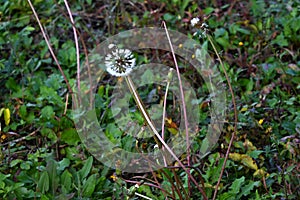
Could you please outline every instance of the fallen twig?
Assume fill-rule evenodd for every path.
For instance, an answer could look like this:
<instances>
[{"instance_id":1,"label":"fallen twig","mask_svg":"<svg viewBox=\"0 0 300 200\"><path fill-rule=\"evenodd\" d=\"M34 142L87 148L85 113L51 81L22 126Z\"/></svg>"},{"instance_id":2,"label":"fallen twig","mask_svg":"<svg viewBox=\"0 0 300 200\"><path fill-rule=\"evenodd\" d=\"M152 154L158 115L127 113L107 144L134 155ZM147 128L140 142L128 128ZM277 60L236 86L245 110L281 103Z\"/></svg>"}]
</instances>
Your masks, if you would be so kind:
<instances>
[{"instance_id":1,"label":"fallen twig","mask_svg":"<svg viewBox=\"0 0 300 200\"><path fill-rule=\"evenodd\" d=\"M28 138L29 137L30 137L36 134L40 129L39 127L38 129L27 135L22 137L8 142L1 144L0 145L1 146L5 146L13 143L17 143L22 141Z\"/></svg>"}]
</instances>

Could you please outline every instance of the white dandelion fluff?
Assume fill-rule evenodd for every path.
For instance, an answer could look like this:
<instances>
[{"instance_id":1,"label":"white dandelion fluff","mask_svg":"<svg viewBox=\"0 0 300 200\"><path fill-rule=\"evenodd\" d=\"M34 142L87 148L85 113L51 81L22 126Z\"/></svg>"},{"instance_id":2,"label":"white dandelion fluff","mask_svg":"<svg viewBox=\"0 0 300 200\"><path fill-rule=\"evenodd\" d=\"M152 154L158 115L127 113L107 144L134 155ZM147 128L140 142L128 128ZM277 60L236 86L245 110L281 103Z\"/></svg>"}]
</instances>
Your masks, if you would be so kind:
<instances>
[{"instance_id":1,"label":"white dandelion fluff","mask_svg":"<svg viewBox=\"0 0 300 200\"><path fill-rule=\"evenodd\" d=\"M127 76L132 71L135 66L136 61L132 53L129 49L120 49L116 47L117 46L113 44L109 44L108 47L109 49L113 49L110 53L106 55L105 60L106 69L111 75L119 77L120 76Z\"/></svg>"},{"instance_id":2,"label":"white dandelion fluff","mask_svg":"<svg viewBox=\"0 0 300 200\"><path fill-rule=\"evenodd\" d=\"M201 20L197 17L195 19L194 17L191 21L191 26L195 27L194 26Z\"/></svg>"}]
</instances>

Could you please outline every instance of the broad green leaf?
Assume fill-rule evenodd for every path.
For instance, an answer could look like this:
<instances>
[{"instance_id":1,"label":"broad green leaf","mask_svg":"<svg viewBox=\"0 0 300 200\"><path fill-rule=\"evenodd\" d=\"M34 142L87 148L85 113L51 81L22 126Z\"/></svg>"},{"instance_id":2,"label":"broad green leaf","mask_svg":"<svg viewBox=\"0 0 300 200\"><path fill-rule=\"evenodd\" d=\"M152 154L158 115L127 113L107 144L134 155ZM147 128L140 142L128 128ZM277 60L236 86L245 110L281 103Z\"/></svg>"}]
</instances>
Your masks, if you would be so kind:
<instances>
[{"instance_id":1,"label":"broad green leaf","mask_svg":"<svg viewBox=\"0 0 300 200\"><path fill-rule=\"evenodd\" d=\"M256 16L261 16L261 14L265 12L265 9L266 5L264 1L251 0L250 3L251 1L251 9L255 17Z\"/></svg>"},{"instance_id":2,"label":"broad green leaf","mask_svg":"<svg viewBox=\"0 0 300 200\"><path fill-rule=\"evenodd\" d=\"M105 96L104 95L104 89L105 89L104 85L100 85L98 89L97 94L101 97Z\"/></svg>"},{"instance_id":3,"label":"broad green leaf","mask_svg":"<svg viewBox=\"0 0 300 200\"><path fill-rule=\"evenodd\" d=\"M147 69L143 74L141 77L141 85L152 83L153 83L154 80L153 80L155 76L154 75L152 71L153 70Z\"/></svg>"},{"instance_id":4,"label":"broad green leaf","mask_svg":"<svg viewBox=\"0 0 300 200\"><path fill-rule=\"evenodd\" d=\"M38 190L42 193L44 193L49 191L49 176L47 171L43 171L45 172L42 172L42 174L38 182L38 186L37 184Z\"/></svg>"},{"instance_id":5,"label":"broad green leaf","mask_svg":"<svg viewBox=\"0 0 300 200\"><path fill-rule=\"evenodd\" d=\"M19 91L21 88L16 81L16 80L11 77L6 81L5 85L6 87L6 88L11 90L15 92Z\"/></svg>"},{"instance_id":6,"label":"broad green leaf","mask_svg":"<svg viewBox=\"0 0 300 200\"><path fill-rule=\"evenodd\" d=\"M240 178L235 180L230 187L231 191L230 189L230 193L237 194L239 193L241 187L245 180L245 177L243 176Z\"/></svg>"},{"instance_id":7,"label":"broad green leaf","mask_svg":"<svg viewBox=\"0 0 300 200\"><path fill-rule=\"evenodd\" d=\"M224 160L223 158L221 159L220 160L218 164L218 166L214 167L213 168L212 176L211 178L212 182L211 183L213 184L217 182L218 180L219 175L221 171Z\"/></svg>"},{"instance_id":8,"label":"broad green leaf","mask_svg":"<svg viewBox=\"0 0 300 200\"><path fill-rule=\"evenodd\" d=\"M67 170L65 170L61 176L61 179L62 191L65 195L66 194L70 193L72 188L72 174Z\"/></svg>"},{"instance_id":9,"label":"broad green leaf","mask_svg":"<svg viewBox=\"0 0 300 200\"><path fill-rule=\"evenodd\" d=\"M25 161L27 162L22 162L20 166L21 169L25 170L29 170L31 166L32 163L29 161Z\"/></svg>"},{"instance_id":10,"label":"broad green leaf","mask_svg":"<svg viewBox=\"0 0 300 200\"><path fill-rule=\"evenodd\" d=\"M249 156L255 159L257 159L260 154L264 152L265 151L259 150L253 150L255 151L251 151L249 154Z\"/></svg>"},{"instance_id":11,"label":"broad green leaf","mask_svg":"<svg viewBox=\"0 0 300 200\"><path fill-rule=\"evenodd\" d=\"M50 159L47 164L47 167L46 168L49 176L49 180L51 191L52 189L52 194L54 195L56 190L57 190L58 185L59 181L59 177L57 173L57 162L54 160Z\"/></svg>"},{"instance_id":12,"label":"broad green leaf","mask_svg":"<svg viewBox=\"0 0 300 200\"><path fill-rule=\"evenodd\" d=\"M83 187L83 193L82 191L83 197L91 197L95 189L96 183L96 178L97 174L94 174L90 176L84 184Z\"/></svg>"},{"instance_id":13,"label":"broad green leaf","mask_svg":"<svg viewBox=\"0 0 300 200\"><path fill-rule=\"evenodd\" d=\"M113 119L114 118L116 118L116 116L123 110L119 107L115 107L111 108L111 110Z\"/></svg>"},{"instance_id":14,"label":"broad green leaf","mask_svg":"<svg viewBox=\"0 0 300 200\"><path fill-rule=\"evenodd\" d=\"M283 33L281 33L281 34L277 36L274 40L272 40L271 44L276 44L280 46L281 47L288 46L288 42L286 38L285 38Z\"/></svg>"},{"instance_id":15,"label":"broad green leaf","mask_svg":"<svg viewBox=\"0 0 300 200\"><path fill-rule=\"evenodd\" d=\"M63 158L63 161L62 159L59 163L58 161L58 166L57 170L62 171L67 167L69 167L70 163L70 160L67 158Z\"/></svg>"},{"instance_id":16,"label":"broad green leaf","mask_svg":"<svg viewBox=\"0 0 300 200\"><path fill-rule=\"evenodd\" d=\"M105 132L105 134L110 141L115 144L119 141L119 139L123 133L122 132L115 124L110 123L110 124L107 125Z\"/></svg>"},{"instance_id":17,"label":"broad green leaf","mask_svg":"<svg viewBox=\"0 0 300 200\"><path fill-rule=\"evenodd\" d=\"M204 14L208 15L214 11L216 9L212 7L208 7L203 10Z\"/></svg>"},{"instance_id":18,"label":"broad green leaf","mask_svg":"<svg viewBox=\"0 0 300 200\"><path fill-rule=\"evenodd\" d=\"M225 39L228 39L228 33L225 28L220 28L216 29L214 33L215 37L216 38L225 37Z\"/></svg>"},{"instance_id":19,"label":"broad green leaf","mask_svg":"<svg viewBox=\"0 0 300 200\"><path fill-rule=\"evenodd\" d=\"M49 200L49 199L44 193L43 195L42 193L41 200Z\"/></svg>"},{"instance_id":20,"label":"broad green leaf","mask_svg":"<svg viewBox=\"0 0 300 200\"><path fill-rule=\"evenodd\" d=\"M254 81L251 79L250 79L246 86L246 91L248 91L248 92L253 90L254 85Z\"/></svg>"},{"instance_id":21,"label":"broad green leaf","mask_svg":"<svg viewBox=\"0 0 300 200\"><path fill-rule=\"evenodd\" d=\"M242 78L240 79L238 80L240 81L238 81L241 86L246 88L246 92L252 91L253 87L254 87L254 83L252 79Z\"/></svg>"},{"instance_id":22,"label":"broad green leaf","mask_svg":"<svg viewBox=\"0 0 300 200\"><path fill-rule=\"evenodd\" d=\"M12 160L10 164L10 167L13 167L22 162L24 161L20 159L14 159L16 160Z\"/></svg>"},{"instance_id":23,"label":"broad green leaf","mask_svg":"<svg viewBox=\"0 0 300 200\"><path fill-rule=\"evenodd\" d=\"M21 171L19 175L17 176L19 181L26 184L32 184L36 181L32 178L34 177L29 176L27 172L25 171ZM0 181L1 183L1 178Z\"/></svg>"},{"instance_id":24,"label":"broad green leaf","mask_svg":"<svg viewBox=\"0 0 300 200\"><path fill-rule=\"evenodd\" d=\"M19 110L19 114L21 117L21 118L25 120L25 119L27 115L27 109L26 105L22 105Z\"/></svg>"},{"instance_id":25,"label":"broad green leaf","mask_svg":"<svg viewBox=\"0 0 300 200\"><path fill-rule=\"evenodd\" d=\"M221 200L235 200L235 197L236 195L232 193L228 192L227 192L223 194L221 194L220 199Z\"/></svg>"},{"instance_id":26,"label":"broad green leaf","mask_svg":"<svg viewBox=\"0 0 300 200\"><path fill-rule=\"evenodd\" d=\"M223 37L219 37L221 38L217 38L216 41L217 42L222 46L225 48L228 48L230 45L229 41L227 41L229 40Z\"/></svg>"},{"instance_id":27,"label":"broad green leaf","mask_svg":"<svg viewBox=\"0 0 300 200\"><path fill-rule=\"evenodd\" d=\"M0 172L0 180L1 182L5 180L7 178L11 176L11 174L8 174L6 175Z\"/></svg>"},{"instance_id":28,"label":"broad green leaf","mask_svg":"<svg viewBox=\"0 0 300 200\"><path fill-rule=\"evenodd\" d=\"M142 185L137 189L139 193L145 193L147 197L149 197L153 199L158 200L159 198L155 195L153 194L151 188L149 186L145 185Z\"/></svg>"},{"instance_id":29,"label":"broad green leaf","mask_svg":"<svg viewBox=\"0 0 300 200\"><path fill-rule=\"evenodd\" d=\"M164 20L166 21L170 21L176 18L175 16L169 13L167 13L163 15Z\"/></svg>"},{"instance_id":30,"label":"broad green leaf","mask_svg":"<svg viewBox=\"0 0 300 200\"><path fill-rule=\"evenodd\" d=\"M61 48L58 52L57 56L59 61L60 59L61 65L64 65L68 67L72 67L76 61L76 49L74 47L73 43L69 40L64 43L63 44Z\"/></svg>"},{"instance_id":31,"label":"broad green leaf","mask_svg":"<svg viewBox=\"0 0 300 200\"><path fill-rule=\"evenodd\" d=\"M246 29L240 27L239 26L236 30L241 33L243 33L247 35L251 34L250 33L250 31Z\"/></svg>"},{"instance_id":32,"label":"broad green leaf","mask_svg":"<svg viewBox=\"0 0 300 200\"><path fill-rule=\"evenodd\" d=\"M261 181L255 181L255 182L251 180L250 180L249 184L248 184L243 187L242 188L242 192L239 194L238 199L241 199L242 196L246 196L250 194L250 193L254 188L255 187L259 187L261 183L259 182Z\"/></svg>"},{"instance_id":33,"label":"broad green leaf","mask_svg":"<svg viewBox=\"0 0 300 200\"><path fill-rule=\"evenodd\" d=\"M64 200L75 199L73 198L75 194L76 193L72 193L68 194L60 194L60 195L55 197L55 200Z\"/></svg>"},{"instance_id":34,"label":"broad green leaf","mask_svg":"<svg viewBox=\"0 0 300 200\"><path fill-rule=\"evenodd\" d=\"M54 114L55 114L53 110L53 107L51 106L45 106L41 111L41 117L48 120L53 118Z\"/></svg>"},{"instance_id":35,"label":"broad green leaf","mask_svg":"<svg viewBox=\"0 0 300 200\"><path fill-rule=\"evenodd\" d=\"M90 5L92 4L92 0L87 0L85 1L89 4L87 5Z\"/></svg>"},{"instance_id":36,"label":"broad green leaf","mask_svg":"<svg viewBox=\"0 0 300 200\"><path fill-rule=\"evenodd\" d=\"M87 177L87 176L90 172L91 168L92 168L93 158L91 155L86 161L82 169L78 172L80 176L80 180L83 181L83 179Z\"/></svg>"},{"instance_id":37,"label":"broad green leaf","mask_svg":"<svg viewBox=\"0 0 300 200\"><path fill-rule=\"evenodd\" d=\"M77 145L80 141L80 139L76 130L77 129L71 128L67 129L63 129L65 130L61 133L61 141L62 141L70 145Z\"/></svg>"},{"instance_id":38,"label":"broad green leaf","mask_svg":"<svg viewBox=\"0 0 300 200\"><path fill-rule=\"evenodd\" d=\"M49 87L50 89L50 87L55 90L57 90L62 87L63 77L59 74L51 74L45 82L45 85Z\"/></svg>"},{"instance_id":39,"label":"broad green leaf","mask_svg":"<svg viewBox=\"0 0 300 200\"><path fill-rule=\"evenodd\" d=\"M35 30L35 28L30 26L26 26L24 30L25 30L30 32Z\"/></svg>"},{"instance_id":40,"label":"broad green leaf","mask_svg":"<svg viewBox=\"0 0 300 200\"><path fill-rule=\"evenodd\" d=\"M14 195L15 194L17 199L23 199L22 196L23 198L26 193L27 192L28 192L26 188L22 186L24 186L24 183L16 182L18 183L14 183L12 189L14 191Z\"/></svg>"},{"instance_id":41,"label":"broad green leaf","mask_svg":"<svg viewBox=\"0 0 300 200\"><path fill-rule=\"evenodd\" d=\"M66 147L65 149L66 153L66 157L72 161L78 159L76 155L80 154L79 153L78 149L74 147Z\"/></svg>"},{"instance_id":42,"label":"broad green leaf","mask_svg":"<svg viewBox=\"0 0 300 200\"><path fill-rule=\"evenodd\" d=\"M43 128L41 131L41 133L42 135L48 137L54 144L57 140L57 138L56 134L52 129L48 128Z\"/></svg>"},{"instance_id":43,"label":"broad green leaf","mask_svg":"<svg viewBox=\"0 0 300 200\"><path fill-rule=\"evenodd\" d=\"M64 105L64 101L63 103L62 99L53 88L50 88L44 85L43 84L40 88L40 97L36 100L41 101L47 100L50 103L59 107L63 107Z\"/></svg>"},{"instance_id":44,"label":"broad green leaf","mask_svg":"<svg viewBox=\"0 0 300 200\"><path fill-rule=\"evenodd\" d=\"M202 142L202 143L201 147L200 152L202 156L206 154L208 149L209 149L209 142L208 138L205 138Z\"/></svg>"}]
</instances>

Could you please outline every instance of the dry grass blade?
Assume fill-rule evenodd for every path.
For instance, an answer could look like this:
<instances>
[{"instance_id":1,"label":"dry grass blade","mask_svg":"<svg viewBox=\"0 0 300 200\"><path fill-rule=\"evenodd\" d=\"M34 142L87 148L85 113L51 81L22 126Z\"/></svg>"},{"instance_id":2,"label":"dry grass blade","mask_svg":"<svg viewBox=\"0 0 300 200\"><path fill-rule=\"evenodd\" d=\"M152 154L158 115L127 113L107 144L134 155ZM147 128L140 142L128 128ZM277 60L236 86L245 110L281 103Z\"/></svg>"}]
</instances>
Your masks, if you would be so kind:
<instances>
[{"instance_id":1,"label":"dry grass blade","mask_svg":"<svg viewBox=\"0 0 300 200\"><path fill-rule=\"evenodd\" d=\"M58 68L63 77L65 82L66 82L68 89L71 94L73 94L73 92L68 80L63 70L60 65L56 56L53 50L49 40L48 37L47 37L42 25L38 16L30 0L28 0L28 2L32 10L37 21L42 33L44 38L46 42L52 57L53 57L54 60L57 65Z\"/></svg>"},{"instance_id":2,"label":"dry grass blade","mask_svg":"<svg viewBox=\"0 0 300 200\"><path fill-rule=\"evenodd\" d=\"M204 191L199 185L197 182L192 176L189 171L183 164L180 160L163 139L157 131L152 121L144 107L135 89L132 81L130 77L129 76L125 76L125 78L132 93L133 93L135 101L136 101L137 105L142 113L143 116L147 122L152 131L158 139L159 141L171 155L178 163L184 170L188 175L194 183L205 199L207 199L206 195Z\"/></svg>"},{"instance_id":3,"label":"dry grass blade","mask_svg":"<svg viewBox=\"0 0 300 200\"><path fill-rule=\"evenodd\" d=\"M74 20L72 14L72 13L66 0L64 0L64 2L68 12L72 25L74 37L74 40L76 49L76 53L77 69L77 84L78 90L80 93L80 60L79 47L77 33Z\"/></svg>"},{"instance_id":4,"label":"dry grass blade","mask_svg":"<svg viewBox=\"0 0 300 200\"><path fill-rule=\"evenodd\" d=\"M190 151L189 146L190 146L188 130L188 122L186 108L184 97L184 93L183 91L181 79L178 65L173 47L165 22L163 22L163 23L171 50L172 54L177 73L177 75L179 83L183 110L185 125L187 149L186 151L187 157L188 166L190 166ZM190 170L184 166L180 160L176 157L179 160L176 160L178 163L184 170L188 175L188 182L189 192L191 192L190 180L192 180L202 194L205 199L207 199L205 192L202 188L199 187L199 185L192 175L190 174Z\"/></svg>"},{"instance_id":5,"label":"dry grass blade","mask_svg":"<svg viewBox=\"0 0 300 200\"><path fill-rule=\"evenodd\" d=\"M225 76L226 80L228 84L232 99L232 101L234 109L234 115L235 121L234 130L231 136L231 138L228 147L222 167L214 193L213 198L213 200L215 200L218 192L218 188L220 184L225 168L227 160L228 160L230 150L233 143L234 138L237 131L238 116L236 104L235 100L235 96L230 82L229 78L223 63L219 55L210 35L207 35L207 37L213 48L218 58Z\"/></svg>"}]
</instances>

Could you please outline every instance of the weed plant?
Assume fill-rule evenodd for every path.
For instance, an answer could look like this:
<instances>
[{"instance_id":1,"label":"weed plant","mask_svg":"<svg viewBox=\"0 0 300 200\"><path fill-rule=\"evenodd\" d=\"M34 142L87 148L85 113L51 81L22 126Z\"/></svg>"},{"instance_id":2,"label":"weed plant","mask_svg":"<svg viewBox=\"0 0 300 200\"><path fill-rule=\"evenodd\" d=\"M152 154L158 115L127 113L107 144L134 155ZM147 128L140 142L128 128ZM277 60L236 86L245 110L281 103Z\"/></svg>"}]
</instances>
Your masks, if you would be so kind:
<instances>
[{"instance_id":1,"label":"weed plant","mask_svg":"<svg viewBox=\"0 0 300 200\"><path fill-rule=\"evenodd\" d=\"M0 123L0 199L185 199L297 199L300 195L299 191L300 99L300 60L299 56L300 36L300 2L287 0L266 1L260 0L226 2L222 1L161 0L149 1L102 1L80 0L70 2L64 1L22 1L12 0L1 3L0 8ZM92 156L78 135L72 116L72 101L77 90L86 91L78 76L79 69L89 52L107 38L115 34L130 29L151 26L160 27L164 30L177 30L196 40L215 60L216 65L223 77L222 83L227 89L228 95L226 100L229 105L221 135L217 143L208 154L200 157L201 145L207 132L207 127L210 121L211 97L203 80L183 59L163 50L148 49L134 54L136 65L157 62L173 66L173 77L177 77L177 72L190 81L193 88L197 88L196 98L193 102L200 108L200 117L196 136L189 150L166 167L156 171L135 174L112 169L104 165ZM136 88L129 76L117 78L106 73L103 79L98 83L95 101L97 117L112 142L118 142L130 151L141 152L152 151L157 144L161 148L168 148L159 137L135 141L115 126L113 121L115 114L108 108L113 99L118 98L112 95L118 81L122 81L130 86L133 97L130 101L131 118L147 127L160 116L164 116L158 129L151 129L160 133L164 130L166 140L174 135L179 122L178 108L186 107L171 92L173 85L162 87L154 84ZM157 103L163 106L165 114L150 112L148 108ZM148 73L146 78L151 78L153 74Z\"/></svg>"}]
</instances>

